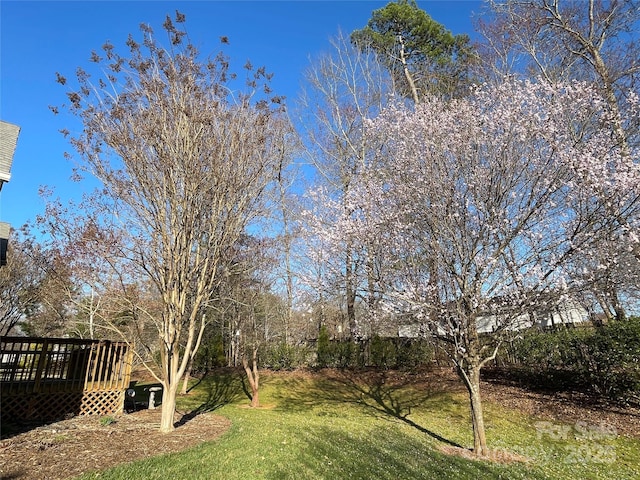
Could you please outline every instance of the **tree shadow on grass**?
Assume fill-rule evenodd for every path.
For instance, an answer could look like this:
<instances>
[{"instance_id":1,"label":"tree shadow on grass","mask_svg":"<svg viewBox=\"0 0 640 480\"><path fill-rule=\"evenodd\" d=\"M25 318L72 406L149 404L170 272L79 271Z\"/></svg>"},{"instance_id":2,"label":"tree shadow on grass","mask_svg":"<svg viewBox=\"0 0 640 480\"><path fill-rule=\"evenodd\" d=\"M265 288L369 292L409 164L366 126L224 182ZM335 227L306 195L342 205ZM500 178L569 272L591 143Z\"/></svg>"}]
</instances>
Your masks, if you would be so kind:
<instances>
[{"instance_id":1,"label":"tree shadow on grass","mask_svg":"<svg viewBox=\"0 0 640 480\"><path fill-rule=\"evenodd\" d=\"M430 392L420 392L414 388L410 393L399 390L412 384L408 382L399 382L389 379L386 371L372 373L365 377L366 381L360 380L360 376L351 372L342 375L340 381L349 389L358 394L360 399L358 403L381 413L397 419L442 443L459 448L465 448L459 444L440 435L420 425L408 418L413 408L422 405L434 395Z\"/></svg>"},{"instance_id":2,"label":"tree shadow on grass","mask_svg":"<svg viewBox=\"0 0 640 480\"><path fill-rule=\"evenodd\" d=\"M209 370L205 370L203 374L198 378L196 382L189 387L186 392L188 394L190 393L200 385L207 378L212 374Z\"/></svg>"},{"instance_id":3,"label":"tree shadow on grass","mask_svg":"<svg viewBox=\"0 0 640 480\"><path fill-rule=\"evenodd\" d=\"M234 401L241 395L242 389L239 383L236 375L232 373L223 372L210 374L206 381L202 378L198 381L196 385L200 385L200 390L206 391L206 399L196 408L183 415L181 419L174 425L176 428L185 424L197 416L201 414L212 412Z\"/></svg>"},{"instance_id":4,"label":"tree shadow on grass","mask_svg":"<svg viewBox=\"0 0 640 480\"><path fill-rule=\"evenodd\" d=\"M413 408L423 406L441 392L435 391L417 383L411 375L391 375L386 371L327 371L322 372L314 382L308 383L308 388L300 384L294 384L292 388L286 390L282 395L282 399L288 408L300 410L313 407L315 403L320 404L332 403L338 405L345 402L361 406L371 413L397 419L440 442L454 447L463 448L460 444L448 439L408 418L411 414ZM309 395L298 393L305 392Z\"/></svg>"},{"instance_id":5,"label":"tree shadow on grass","mask_svg":"<svg viewBox=\"0 0 640 480\"><path fill-rule=\"evenodd\" d=\"M302 467L302 473L296 472L300 478L352 478L363 479L374 478L378 480L413 479L417 480L440 478L452 479L489 478L516 478L541 479L547 478L541 473L528 471L526 466L514 465L506 466L484 462L480 462L444 454L425 447L425 443L396 429L386 429L381 427L368 437L358 437L347 431L330 426L317 426L300 432L299 438L303 444L299 449L296 458L296 465ZM276 479L297 478L292 475L291 466L286 464L278 464L263 474L266 479Z\"/></svg>"},{"instance_id":6,"label":"tree shadow on grass","mask_svg":"<svg viewBox=\"0 0 640 480\"><path fill-rule=\"evenodd\" d=\"M240 375L240 380L242 391L246 398L250 401L252 400L252 396L248 386L247 385L246 380L246 376L243 372ZM261 380L264 381L264 379Z\"/></svg>"}]
</instances>

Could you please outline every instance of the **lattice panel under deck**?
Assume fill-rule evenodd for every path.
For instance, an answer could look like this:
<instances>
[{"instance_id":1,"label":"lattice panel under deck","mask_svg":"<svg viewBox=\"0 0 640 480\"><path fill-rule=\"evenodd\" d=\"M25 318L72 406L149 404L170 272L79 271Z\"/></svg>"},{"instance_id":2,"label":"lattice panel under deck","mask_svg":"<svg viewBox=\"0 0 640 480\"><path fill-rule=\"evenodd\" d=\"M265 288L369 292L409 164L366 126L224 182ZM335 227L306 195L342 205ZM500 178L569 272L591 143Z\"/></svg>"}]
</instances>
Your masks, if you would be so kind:
<instances>
[{"instance_id":1,"label":"lattice panel under deck","mask_svg":"<svg viewBox=\"0 0 640 480\"><path fill-rule=\"evenodd\" d=\"M125 392L123 391L93 391L91 392L84 392L80 414L81 415L87 415L91 414L102 415L121 413L123 411Z\"/></svg>"},{"instance_id":2,"label":"lattice panel under deck","mask_svg":"<svg viewBox=\"0 0 640 480\"><path fill-rule=\"evenodd\" d=\"M90 414L103 415L121 413L124 405L124 391L93 391L92 392L31 394L16 396L2 395L0 407L2 421L33 420L54 420L63 418L70 415L86 415Z\"/></svg>"}]
</instances>

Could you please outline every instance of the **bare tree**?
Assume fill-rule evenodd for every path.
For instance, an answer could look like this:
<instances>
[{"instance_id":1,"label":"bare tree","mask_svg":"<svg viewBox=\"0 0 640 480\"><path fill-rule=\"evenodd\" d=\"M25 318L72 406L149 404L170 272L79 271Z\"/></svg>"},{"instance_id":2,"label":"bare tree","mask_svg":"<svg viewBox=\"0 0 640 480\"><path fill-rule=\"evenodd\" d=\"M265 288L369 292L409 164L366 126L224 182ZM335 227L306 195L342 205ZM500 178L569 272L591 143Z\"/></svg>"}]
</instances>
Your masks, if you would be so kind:
<instances>
[{"instance_id":1,"label":"bare tree","mask_svg":"<svg viewBox=\"0 0 640 480\"><path fill-rule=\"evenodd\" d=\"M60 289L56 287L55 279L59 276L68 280L67 271L56 252L46 250L29 235L12 231L9 247L8 263L0 271L0 334L5 335L18 333L20 329L31 334L63 334L68 327L67 323L68 315L67 305L65 301L66 295L60 295Z\"/></svg>"},{"instance_id":2,"label":"bare tree","mask_svg":"<svg viewBox=\"0 0 640 480\"><path fill-rule=\"evenodd\" d=\"M39 273L29 268L30 262L26 262L26 257L22 255L20 246L13 238L9 248L8 263L0 271L0 335L15 333L15 329L23 318L26 309L34 306L37 302L37 289L40 277Z\"/></svg>"},{"instance_id":3,"label":"bare tree","mask_svg":"<svg viewBox=\"0 0 640 480\"><path fill-rule=\"evenodd\" d=\"M102 185L84 204L84 222L97 230L104 241L101 253L111 258L110 265L118 270L123 286L144 277L158 294L161 306L160 315L145 314L156 327L162 367L158 377L164 389L160 430L172 431L177 390L192 355L198 349L206 324L204 310L223 278L222 271L230 251L247 228L270 208L266 194L276 180L279 167L276 125L280 128L281 97L272 96L268 85L270 76L263 68L255 69L248 61L246 65L246 84L238 86L227 57L222 54L202 61L195 47L168 16L163 25L170 44L168 48L161 46L149 25L141 25L143 39L141 45L131 35L127 41L128 56L119 55L111 43L103 45L101 55L93 51L92 60L106 75L94 82L89 72L78 69L76 88L68 93L70 111L82 121L83 131L70 139L81 159L80 170L97 178ZM176 12L175 23L180 24L186 20L183 14ZM65 85L66 79L60 74L57 81Z\"/></svg>"},{"instance_id":4,"label":"bare tree","mask_svg":"<svg viewBox=\"0 0 640 480\"><path fill-rule=\"evenodd\" d=\"M274 203L278 207L273 209L274 217L271 223L280 225L280 233L275 243L278 247L279 259L276 263L279 267L279 282L283 288L286 301L287 311L284 321L284 343L289 345L291 338L291 327L295 302L295 292L298 284L298 280L295 265L297 255L296 250L299 246L300 240L300 224L299 220L300 204L294 190L299 187L300 173L300 165L291 164L290 159L301 153L302 149L299 137L293 128L282 128L283 135L281 143L282 149L279 153L280 164L278 179L278 187L275 193Z\"/></svg>"},{"instance_id":5,"label":"bare tree","mask_svg":"<svg viewBox=\"0 0 640 480\"><path fill-rule=\"evenodd\" d=\"M242 365L248 380L252 407L259 407L260 367L259 353L270 343L285 336L281 325L286 324L289 316L288 308L280 308L287 304L271 292L280 273L276 265L280 247L275 245L280 239L262 238L245 235L237 245L232 263L226 274L226 280L221 292L222 304L225 309L221 312L231 327L230 334L234 352L233 366Z\"/></svg>"},{"instance_id":6,"label":"bare tree","mask_svg":"<svg viewBox=\"0 0 640 480\"><path fill-rule=\"evenodd\" d=\"M301 99L301 109L305 115L301 120L303 140L312 163L316 170L319 189L316 195L309 196L312 202L317 202L317 215L311 215L309 232L319 234L326 228L332 228L343 217L357 217L363 213L354 210L345 200L361 174L373 157L371 149L364 135L364 119L376 115L387 102L391 93L391 79L372 51L363 53L347 38L339 34L331 41L332 51L316 60L305 74L305 90ZM369 296L369 305L374 306L374 285L376 257L373 237L366 243L355 244L352 239L343 237L339 245L324 245L324 251L327 255L321 282L325 284L317 287L333 290L337 288L343 292L345 309L351 338L355 339L363 334L363 326L355 313L359 293L366 289ZM307 279L310 284L318 279ZM315 210L311 205L309 211Z\"/></svg>"}]
</instances>

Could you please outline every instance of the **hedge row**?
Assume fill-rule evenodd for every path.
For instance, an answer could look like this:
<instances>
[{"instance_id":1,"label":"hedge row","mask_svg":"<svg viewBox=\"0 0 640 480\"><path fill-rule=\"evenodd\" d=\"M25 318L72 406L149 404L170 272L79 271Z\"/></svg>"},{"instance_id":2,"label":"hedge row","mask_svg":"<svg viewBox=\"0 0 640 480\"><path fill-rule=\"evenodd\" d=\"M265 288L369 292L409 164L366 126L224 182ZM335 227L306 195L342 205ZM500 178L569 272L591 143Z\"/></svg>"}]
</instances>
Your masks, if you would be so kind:
<instances>
[{"instance_id":1,"label":"hedge row","mask_svg":"<svg viewBox=\"0 0 640 480\"><path fill-rule=\"evenodd\" d=\"M424 339L407 339L374 337L369 340L357 342L346 340L331 340L326 330L322 327L317 343L314 347L308 346L295 346L283 344L266 345L260 352L261 365L272 370L289 370L301 367L326 368L353 368L372 367L390 369L411 369L430 364L434 358L434 351L432 343Z\"/></svg>"},{"instance_id":2,"label":"hedge row","mask_svg":"<svg viewBox=\"0 0 640 480\"><path fill-rule=\"evenodd\" d=\"M550 332L530 331L520 333L516 339L507 346L505 358L509 359L508 366L517 368L529 378L555 388L578 386L584 387L596 395L615 401L640 403L640 317L633 317L627 320L612 322L604 325L587 328L565 328Z\"/></svg>"}]
</instances>

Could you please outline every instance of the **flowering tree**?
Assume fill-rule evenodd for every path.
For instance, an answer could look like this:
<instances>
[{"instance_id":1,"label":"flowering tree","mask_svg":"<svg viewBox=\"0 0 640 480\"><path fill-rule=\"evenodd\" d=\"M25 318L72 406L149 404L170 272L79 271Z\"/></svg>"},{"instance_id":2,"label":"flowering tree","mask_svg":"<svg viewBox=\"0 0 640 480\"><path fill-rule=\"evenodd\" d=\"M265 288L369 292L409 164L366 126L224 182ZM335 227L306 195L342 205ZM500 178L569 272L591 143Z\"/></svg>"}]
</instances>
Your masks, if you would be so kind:
<instances>
[{"instance_id":1,"label":"flowering tree","mask_svg":"<svg viewBox=\"0 0 640 480\"><path fill-rule=\"evenodd\" d=\"M627 226L640 227L637 211L628 210L624 218L607 216L607 199L625 202L636 194L640 185L640 166L619 145L606 129L600 127L612 118L606 100L585 84L554 86L541 82L507 81L497 86L478 88L469 98L446 103L431 98L411 109L401 106L391 107L369 123L369 134L379 142L379 168L368 171L367 178L349 200L367 210L367 221L353 222L345 231L377 236L385 244L387 261L396 268L396 275L387 289L387 308L410 315L450 346L446 349L469 393L476 454L487 454L487 449L479 385L481 368L496 355L501 332L513 328L523 315L582 288L591 277L587 271L575 276L572 260L593 254L595 244L615 232L637 246L638 238L628 233ZM493 333L486 341L477 332L482 317L494 318Z\"/></svg>"},{"instance_id":2,"label":"flowering tree","mask_svg":"<svg viewBox=\"0 0 640 480\"><path fill-rule=\"evenodd\" d=\"M246 84L236 85L227 56L221 55L203 61L183 31L167 16L163 26L171 46L166 49L158 42L149 26L142 25L143 42L139 44L131 35L127 41L128 55L119 55L112 44L106 43L101 54L93 52L92 59L104 74L93 82L90 73L81 69L77 73L77 87L68 93L70 111L82 121L83 131L70 140L79 155L81 169L96 178L102 186L84 202L83 217L75 217L96 232L91 236L101 245L95 254L101 254L122 288L122 297L135 302L137 297L131 294L132 284L143 278L161 305L159 314L132 307L156 327L161 361L159 378L164 388L160 431L172 431L177 389L190 361L198 348L206 325L205 309L223 280L222 271L234 245L255 219L265 215L270 205L266 195L282 168L281 141L284 137L280 98L272 96L269 86L270 75L246 63ZM185 21L184 15L176 12L175 22L179 25ZM57 80L64 85L67 79L60 75ZM51 212L64 219L64 211Z\"/></svg>"},{"instance_id":3,"label":"flowering tree","mask_svg":"<svg viewBox=\"0 0 640 480\"><path fill-rule=\"evenodd\" d=\"M624 154L629 155L640 140L640 126L630 111L634 108L634 101L629 92L637 91L640 78L640 44L639 40L640 12L637 2L628 0L599 1L595 0L490 0L487 4L488 8L479 24L480 31L484 36L481 47L481 55L486 61L479 65L484 71L478 73L484 78L502 78L503 74L525 73L542 76L549 82L565 82L571 80L582 80L590 82L606 102L610 113L607 123L601 127L609 129ZM640 249L629 251L629 244L613 234L607 241L601 242L593 256L598 258L598 281L593 283L592 294L607 317L625 318L625 311L622 301L637 293L640 256ZM624 218L629 208L638 208L640 194L623 202L609 192L607 216ZM629 276L629 267L636 272Z\"/></svg>"}]
</instances>

